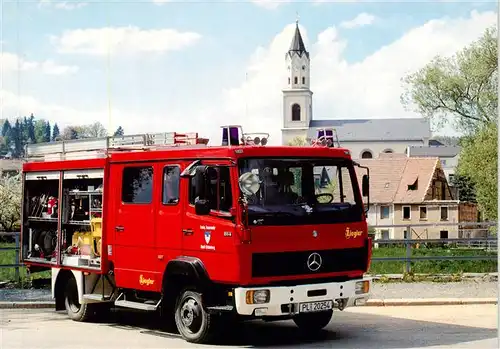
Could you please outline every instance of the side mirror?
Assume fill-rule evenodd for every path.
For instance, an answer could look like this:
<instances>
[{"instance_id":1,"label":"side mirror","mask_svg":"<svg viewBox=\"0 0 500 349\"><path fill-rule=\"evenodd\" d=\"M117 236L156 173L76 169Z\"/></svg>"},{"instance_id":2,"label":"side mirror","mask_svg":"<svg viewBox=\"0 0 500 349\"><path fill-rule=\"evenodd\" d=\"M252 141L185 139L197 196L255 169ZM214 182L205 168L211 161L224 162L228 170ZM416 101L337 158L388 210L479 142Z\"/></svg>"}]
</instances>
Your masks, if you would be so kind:
<instances>
[{"instance_id":1,"label":"side mirror","mask_svg":"<svg viewBox=\"0 0 500 349\"><path fill-rule=\"evenodd\" d=\"M204 199L200 199L195 202L195 213L198 215L209 215L211 210L209 201Z\"/></svg>"},{"instance_id":2,"label":"side mirror","mask_svg":"<svg viewBox=\"0 0 500 349\"><path fill-rule=\"evenodd\" d=\"M205 166L197 166L195 172L193 180L194 181L195 193L195 197L197 197L202 200L204 200L206 196L206 175L207 167Z\"/></svg>"},{"instance_id":3,"label":"side mirror","mask_svg":"<svg viewBox=\"0 0 500 349\"><path fill-rule=\"evenodd\" d=\"M369 195L369 179L368 175L364 174L362 178L362 194L364 197L368 197Z\"/></svg>"}]
</instances>

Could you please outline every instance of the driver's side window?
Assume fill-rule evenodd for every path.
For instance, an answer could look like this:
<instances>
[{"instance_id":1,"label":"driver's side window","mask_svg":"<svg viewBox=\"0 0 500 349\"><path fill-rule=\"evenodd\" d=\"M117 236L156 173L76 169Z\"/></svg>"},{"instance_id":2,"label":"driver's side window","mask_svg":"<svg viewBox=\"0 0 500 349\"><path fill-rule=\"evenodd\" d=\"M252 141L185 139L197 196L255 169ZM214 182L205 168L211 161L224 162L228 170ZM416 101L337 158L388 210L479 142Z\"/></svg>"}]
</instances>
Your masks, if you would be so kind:
<instances>
[{"instance_id":1,"label":"driver's side window","mask_svg":"<svg viewBox=\"0 0 500 349\"><path fill-rule=\"evenodd\" d=\"M210 209L216 211L229 212L232 205L232 196L230 178L230 170L228 166L210 166L207 172L206 197L209 201ZM189 195L191 204L194 204L196 199L196 190L194 178L193 176L190 180L190 186Z\"/></svg>"},{"instance_id":2,"label":"driver's side window","mask_svg":"<svg viewBox=\"0 0 500 349\"><path fill-rule=\"evenodd\" d=\"M355 204L356 202L353 193L352 184L348 168L339 166L314 166L314 177L315 191L316 195L324 194L326 195L318 197L318 202L323 203L348 203ZM325 194L331 194L333 197L333 200L331 196Z\"/></svg>"}]
</instances>

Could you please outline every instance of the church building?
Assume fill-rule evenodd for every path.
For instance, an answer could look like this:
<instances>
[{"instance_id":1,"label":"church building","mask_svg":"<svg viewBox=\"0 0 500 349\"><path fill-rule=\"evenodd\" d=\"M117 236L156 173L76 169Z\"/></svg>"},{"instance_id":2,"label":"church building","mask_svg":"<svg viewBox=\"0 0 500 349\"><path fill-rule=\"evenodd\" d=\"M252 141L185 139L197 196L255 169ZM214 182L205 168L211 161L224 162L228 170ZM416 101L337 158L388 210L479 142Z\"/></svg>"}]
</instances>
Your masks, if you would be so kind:
<instances>
[{"instance_id":1,"label":"church building","mask_svg":"<svg viewBox=\"0 0 500 349\"><path fill-rule=\"evenodd\" d=\"M286 56L287 81L285 81L286 86L283 90L283 117L282 142L285 146L296 137L305 137L308 142L316 136L318 128L334 128L336 132L341 146L350 150L353 158L378 158L380 153L406 153L408 147L419 146L428 146L431 133L429 121L423 118L375 119L313 119L313 93L310 88L310 56L304 44L297 21L294 36Z\"/></svg>"}]
</instances>

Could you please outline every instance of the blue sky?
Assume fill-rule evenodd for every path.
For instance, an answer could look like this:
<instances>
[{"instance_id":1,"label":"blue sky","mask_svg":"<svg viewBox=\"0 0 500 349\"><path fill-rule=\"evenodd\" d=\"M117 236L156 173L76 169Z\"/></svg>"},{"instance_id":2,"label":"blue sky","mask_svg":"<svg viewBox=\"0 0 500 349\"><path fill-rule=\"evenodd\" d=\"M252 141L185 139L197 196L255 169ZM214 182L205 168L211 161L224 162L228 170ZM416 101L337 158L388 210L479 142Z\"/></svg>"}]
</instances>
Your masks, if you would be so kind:
<instances>
[{"instance_id":1,"label":"blue sky","mask_svg":"<svg viewBox=\"0 0 500 349\"><path fill-rule=\"evenodd\" d=\"M4 118L31 112L38 116L56 121L62 125L92 122L98 119L107 126L110 119L112 129L122 124L126 132L195 131L195 124L210 134L217 134L219 124L238 122L253 130L264 124L278 137L281 124L281 83L284 72L284 54L290 42L297 13L306 43L312 57L312 88L315 93L313 118L406 117L416 115L403 111L399 103L398 81L401 75L419 68L436 54L449 55L479 37L488 25L496 23L496 3L492 1L474 2L386 2L360 1L315 3L311 1L290 2L272 6L246 1L207 2L173 1L159 5L152 2L92 2L84 3L43 0L30 2L2 1L3 61ZM106 40L122 40L114 46L108 61ZM363 13L366 21L347 23ZM17 70L17 59L23 60L21 72ZM362 103L351 101L355 95ZM115 30L108 36L107 27Z\"/></svg>"}]
</instances>

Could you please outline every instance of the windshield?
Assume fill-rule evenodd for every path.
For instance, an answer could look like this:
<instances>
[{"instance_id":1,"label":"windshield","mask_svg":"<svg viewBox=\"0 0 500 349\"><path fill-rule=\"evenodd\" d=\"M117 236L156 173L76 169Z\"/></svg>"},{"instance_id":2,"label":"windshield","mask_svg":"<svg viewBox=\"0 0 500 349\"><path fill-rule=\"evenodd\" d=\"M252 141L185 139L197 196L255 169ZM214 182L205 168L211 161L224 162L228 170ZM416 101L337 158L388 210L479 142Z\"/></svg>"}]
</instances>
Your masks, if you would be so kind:
<instances>
[{"instance_id":1,"label":"windshield","mask_svg":"<svg viewBox=\"0 0 500 349\"><path fill-rule=\"evenodd\" d=\"M361 200L358 187L352 179L356 177L352 162L346 159L335 159L331 158L319 159L284 159L260 158L258 159L241 159L239 165L240 176L246 173L253 173L260 184L255 194L246 196L248 204L249 225L281 225L304 224L318 224L356 222L362 220L363 214Z\"/></svg>"}]
</instances>

